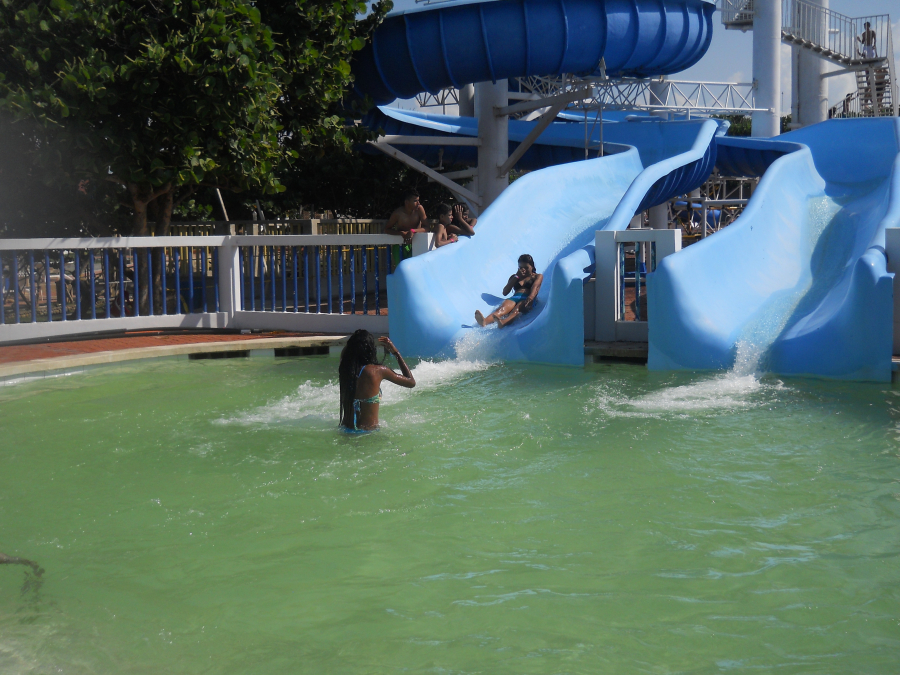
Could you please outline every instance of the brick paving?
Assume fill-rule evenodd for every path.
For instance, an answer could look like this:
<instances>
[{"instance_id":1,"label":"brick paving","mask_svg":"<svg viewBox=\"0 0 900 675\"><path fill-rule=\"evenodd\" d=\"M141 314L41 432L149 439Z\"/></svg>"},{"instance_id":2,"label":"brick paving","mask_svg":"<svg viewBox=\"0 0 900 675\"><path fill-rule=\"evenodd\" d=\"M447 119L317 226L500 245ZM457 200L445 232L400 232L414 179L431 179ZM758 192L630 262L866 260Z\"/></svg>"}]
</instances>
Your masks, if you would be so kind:
<instances>
[{"instance_id":1,"label":"brick paving","mask_svg":"<svg viewBox=\"0 0 900 675\"><path fill-rule=\"evenodd\" d=\"M169 333L163 334L150 331L130 333L111 337L24 345L0 346L0 364L12 363L117 350L191 344L234 342L267 338L314 337L321 333L293 332L265 332L246 334L196 333Z\"/></svg>"}]
</instances>

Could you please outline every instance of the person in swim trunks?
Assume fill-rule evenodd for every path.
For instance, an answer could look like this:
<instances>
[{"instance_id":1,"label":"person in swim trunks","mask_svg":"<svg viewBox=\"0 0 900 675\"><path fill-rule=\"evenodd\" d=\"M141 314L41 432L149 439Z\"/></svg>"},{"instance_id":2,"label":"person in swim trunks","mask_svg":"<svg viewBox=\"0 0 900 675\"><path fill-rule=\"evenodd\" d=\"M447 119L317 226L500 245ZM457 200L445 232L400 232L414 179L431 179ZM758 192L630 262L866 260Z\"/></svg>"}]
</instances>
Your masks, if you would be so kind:
<instances>
[{"instance_id":1,"label":"person in swim trunks","mask_svg":"<svg viewBox=\"0 0 900 675\"><path fill-rule=\"evenodd\" d=\"M427 217L424 208L421 204L418 192L414 189L408 189L404 196L404 204L392 213L384 230L384 234L398 235L402 236L404 243L400 248L401 252L400 258L404 260L412 256L411 242L416 232L427 232Z\"/></svg>"},{"instance_id":2,"label":"person in swim trunks","mask_svg":"<svg viewBox=\"0 0 900 675\"><path fill-rule=\"evenodd\" d=\"M360 329L353 333L342 351L339 367L340 397L340 425L350 431L367 431L377 429L379 425L379 409L381 401L381 384L383 380L408 388L417 386L414 377L397 349L388 337L382 337L377 341L385 348L385 354L394 354L402 372L398 374L377 360L377 346L374 336L366 330Z\"/></svg>"},{"instance_id":3,"label":"person in swim trunks","mask_svg":"<svg viewBox=\"0 0 900 675\"><path fill-rule=\"evenodd\" d=\"M504 300L500 307L486 317L479 311L474 312L476 321L481 327L497 322L499 327L504 327L533 308L543 280L543 275L536 272L535 266L532 256L528 254L522 254L518 260L518 272L511 276L503 290L503 294L514 293L512 297Z\"/></svg>"}]
</instances>

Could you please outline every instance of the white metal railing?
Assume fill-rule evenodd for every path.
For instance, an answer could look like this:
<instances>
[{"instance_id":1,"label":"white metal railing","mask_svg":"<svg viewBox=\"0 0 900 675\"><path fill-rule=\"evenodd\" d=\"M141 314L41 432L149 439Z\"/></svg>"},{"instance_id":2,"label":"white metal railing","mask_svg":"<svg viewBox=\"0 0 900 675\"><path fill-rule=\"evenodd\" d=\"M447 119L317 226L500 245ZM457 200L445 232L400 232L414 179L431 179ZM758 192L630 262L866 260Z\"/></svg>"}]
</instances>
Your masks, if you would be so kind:
<instances>
[{"instance_id":1,"label":"white metal railing","mask_svg":"<svg viewBox=\"0 0 900 675\"><path fill-rule=\"evenodd\" d=\"M627 78L603 80L597 78L553 77L537 77L517 78L519 93L529 93L547 98L581 88L589 88L592 93L587 97L569 104L568 109L583 110L627 110L680 113L725 114L753 113L756 109L752 83L699 82L695 81L636 79Z\"/></svg>"},{"instance_id":2,"label":"white metal railing","mask_svg":"<svg viewBox=\"0 0 900 675\"><path fill-rule=\"evenodd\" d=\"M121 237L86 239L0 239L0 343L97 332L162 328L245 328L340 332L364 326L376 332L387 332L386 277L400 261L401 236L383 235L300 235ZM432 234L416 233L411 246L413 256L427 252L432 244Z\"/></svg>"},{"instance_id":3,"label":"white metal railing","mask_svg":"<svg viewBox=\"0 0 900 675\"><path fill-rule=\"evenodd\" d=\"M739 27L752 26L754 15L754 0L720 0L718 5L722 15L722 22L727 27Z\"/></svg>"},{"instance_id":4,"label":"white metal railing","mask_svg":"<svg viewBox=\"0 0 900 675\"><path fill-rule=\"evenodd\" d=\"M865 17L851 17L803 0L782 0L782 36L787 41L796 42L844 65L852 65L882 60L888 56L887 48L890 41L891 24L889 15L876 15Z\"/></svg>"}]
</instances>

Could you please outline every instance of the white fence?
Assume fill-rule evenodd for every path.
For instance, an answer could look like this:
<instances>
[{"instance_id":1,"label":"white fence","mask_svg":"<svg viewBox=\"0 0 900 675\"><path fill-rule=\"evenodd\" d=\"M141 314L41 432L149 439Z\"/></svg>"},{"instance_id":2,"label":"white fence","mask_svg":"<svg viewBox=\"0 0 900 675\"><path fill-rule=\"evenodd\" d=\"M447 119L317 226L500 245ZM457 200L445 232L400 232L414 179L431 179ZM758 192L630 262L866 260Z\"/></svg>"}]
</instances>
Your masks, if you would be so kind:
<instances>
[{"instance_id":1,"label":"white fence","mask_svg":"<svg viewBox=\"0 0 900 675\"><path fill-rule=\"evenodd\" d=\"M362 327L381 334L388 331L386 278L400 260L402 237L390 235L282 235L264 236L126 237L87 239L0 239L0 344L46 338L117 331L171 328L208 328L253 329L345 333ZM432 247L432 234L416 233L412 245L412 255L425 253Z\"/></svg>"}]
</instances>

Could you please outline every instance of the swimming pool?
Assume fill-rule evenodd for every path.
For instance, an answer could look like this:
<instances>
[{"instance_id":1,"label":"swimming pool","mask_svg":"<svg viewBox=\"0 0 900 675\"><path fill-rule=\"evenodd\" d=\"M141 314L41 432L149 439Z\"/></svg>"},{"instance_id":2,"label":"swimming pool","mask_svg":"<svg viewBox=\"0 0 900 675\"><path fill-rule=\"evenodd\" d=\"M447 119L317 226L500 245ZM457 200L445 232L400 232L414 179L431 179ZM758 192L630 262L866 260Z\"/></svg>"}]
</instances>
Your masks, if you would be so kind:
<instances>
[{"instance_id":1,"label":"swimming pool","mask_svg":"<svg viewBox=\"0 0 900 675\"><path fill-rule=\"evenodd\" d=\"M593 365L583 370L459 361L415 364L419 387L409 393L385 384L384 430L363 437L337 433L336 356L304 358L150 362L0 388L0 551L34 559L47 570L39 585L18 566L0 566L0 673L71 673L596 673L671 672L894 673L900 649L900 456L898 392L882 386L713 374L656 374L636 365Z\"/></svg>"}]
</instances>

